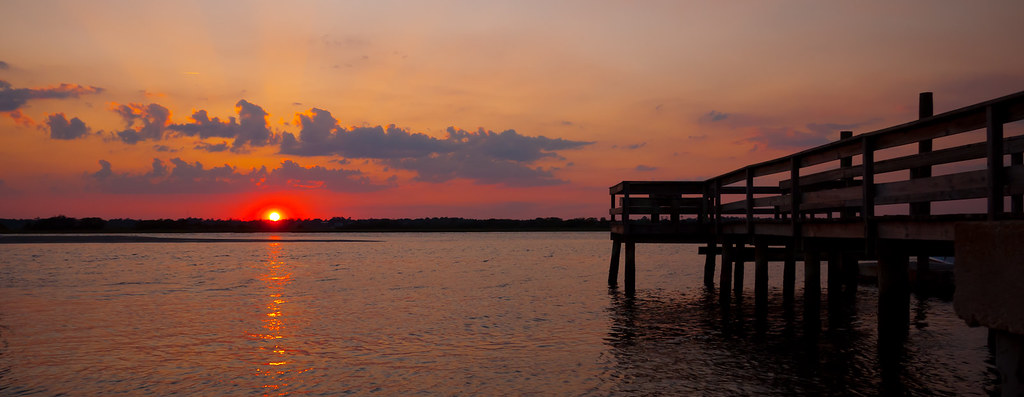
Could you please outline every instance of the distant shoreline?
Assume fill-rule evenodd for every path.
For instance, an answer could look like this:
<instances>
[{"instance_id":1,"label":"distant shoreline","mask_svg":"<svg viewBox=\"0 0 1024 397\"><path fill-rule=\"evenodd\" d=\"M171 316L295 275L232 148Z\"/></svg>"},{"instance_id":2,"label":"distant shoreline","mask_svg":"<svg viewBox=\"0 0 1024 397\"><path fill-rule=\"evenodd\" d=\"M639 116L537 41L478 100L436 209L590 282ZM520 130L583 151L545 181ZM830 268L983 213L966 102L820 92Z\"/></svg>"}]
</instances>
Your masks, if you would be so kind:
<instances>
[{"instance_id":1,"label":"distant shoreline","mask_svg":"<svg viewBox=\"0 0 1024 397\"><path fill-rule=\"evenodd\" d=\"M12 234L0 234L0 244L40 244L81 243L252 243L256 242L289 243L302 242L329 243L382 242L378 240L342 239L281 239L259 238L212 238L178 237L148 236L121 234L81 234L77 235L59 234L42 234L34 235Z\"/></svg>"}]
</instances>

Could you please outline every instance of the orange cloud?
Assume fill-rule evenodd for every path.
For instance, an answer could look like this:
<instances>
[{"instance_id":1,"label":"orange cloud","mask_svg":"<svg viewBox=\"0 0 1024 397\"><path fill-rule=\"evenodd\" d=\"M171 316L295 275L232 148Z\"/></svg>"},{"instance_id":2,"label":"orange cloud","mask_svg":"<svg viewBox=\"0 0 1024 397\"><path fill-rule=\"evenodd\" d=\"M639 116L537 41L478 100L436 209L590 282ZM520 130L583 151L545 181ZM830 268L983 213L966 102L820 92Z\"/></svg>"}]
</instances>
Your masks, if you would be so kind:
<instances>
[{"instance_id":1,"label":"orange cloud","mask_svg":"<svg viewBox=\"0 0 1024 397\"><path fill-rule=\"evenodd\" d=\"M19 110L15 110L6 113L16 124L26 127L35 127L36 123L33 119L23 113Z\"/></svg>"}]
</instances>

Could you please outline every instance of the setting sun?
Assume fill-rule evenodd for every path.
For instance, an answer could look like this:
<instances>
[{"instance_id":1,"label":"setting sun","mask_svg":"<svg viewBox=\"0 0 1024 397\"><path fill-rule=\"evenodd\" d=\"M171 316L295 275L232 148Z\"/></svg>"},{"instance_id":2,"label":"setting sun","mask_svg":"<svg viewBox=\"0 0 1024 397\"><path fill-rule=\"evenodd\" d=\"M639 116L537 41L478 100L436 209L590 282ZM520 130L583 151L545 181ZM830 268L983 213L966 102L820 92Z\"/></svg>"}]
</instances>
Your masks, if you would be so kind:
<instances>
[{"instance_id":1,"label":"setting sun","mask_svg":"<svg viewBox=\"0 0 1024 397\"><path fill-rule=\"evenodd\" d=\"M281 216L279 212L271 212L268 216L267 218L271 221L275 221L274 222L281 220Z\"/></svg>"}]
</instances>

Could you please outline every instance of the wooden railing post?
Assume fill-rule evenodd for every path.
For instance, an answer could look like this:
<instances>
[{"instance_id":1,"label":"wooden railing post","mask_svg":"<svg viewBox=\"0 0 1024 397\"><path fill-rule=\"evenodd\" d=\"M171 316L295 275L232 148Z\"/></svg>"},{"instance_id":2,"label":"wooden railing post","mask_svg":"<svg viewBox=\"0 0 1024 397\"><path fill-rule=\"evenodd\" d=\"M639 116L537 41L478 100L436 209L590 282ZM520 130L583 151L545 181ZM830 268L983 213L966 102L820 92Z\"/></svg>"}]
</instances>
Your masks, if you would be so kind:
<instances>
[{"instance_id":1,"label":"wooden railing post","mask_svg":"<svg viewBox=\"0 0 1024 397\"><path fill-rule=\"evenodd\" d=\"M933 96L931 92L925 92L920 94L919 101L919 119L924 119L933 115ZM910 202L910 215L915 216L925 216L930 215L931 203L927 201L922 202ZM910 169L910 179L928 178L932 176L932 170L930 165ZM933 147L933 143L932 139L926 139L918 142L918 153L927 153L932 151Z\"/></svg>"},{"instance_id":2,"label":"wooden railing post","mask_svg":"<svg viewBox=\"0 0 1024 397\"><path fill-rule=\"evenodd\" d=\"M801 238L800 211L800 197L801 193L799 176L800 172L800 158L794 154L791 158L790 180L791 182L791 225L792 229L791 233L795 246L799 249L800 245L799 240Z\"/></svg>"},{"instance_id":3,"label":"wooden railing post","mask_svg":"<svg viewBox=\"0 0 1024 397\"><path fill-rule=\"evenodd\" d=\"M746 179L745 183L746 195L745 199L747 231L748 235L754 235L753 199L753 181L754 177L753 168L748 167L746 170Z\"/></svg>"},{"instance_id":4,"label":"wooden railing post","mask_svg":"<svg viewBox=\"0 0 1024 397\"><path fill-rule=\"evenodd\" d=\"M987 106L986 111L987 137L987 169L988 199L988 220L994 220L1001 217L1004 209L1003 200L1004 189L1003 184L1003 124L1000 116L994 106Z\"/></svg>"},{"instance_id":5,"label":"wooden railing post","mask_svg":"<svg viewBox=\"0 0 1024 397\"><path fill-rule=\"evenodd\" d=\"M722 232L721 207L722 203L721 193L722 189L721 179L715 179L714 184L714 200L713 204L714 214L714 226L716 235L721 236Z\"/></svg>"},{"instance_id":6,"label":"wooden railing post","mask_svg":"<svg viewBox=\"0 0 1024 397\"><path fill-rule=\"evenodd\" d=\"M855 217L856 209L850 208L844 208L840 210L840 219L847 219ZM852 157L844 157L840 159L840 167L846 169L852 167ZM840 131L840 140L852 139L853 131ZM845 186L851 186L852 178L844 178Z\"/></svg>"},{"instance_id":7,"label":"wooden railing post","mask_svg":"<svg viewBox=\"0 0 1024 397\"><path fill-rule=\"evenodd\" d=\"M622 199L622 214L621 214L623 226L623 235L628 235L630 230L630 213L629 209L630 205L629 200L629 185L627 182L623 182Z\"/></svg>"},{"instance_id":8,"label":"wooden railing post","mask_svg":"<svg viewBox=\"0 0 1024 397\"><path fill-rule=\"evenodd\" d=\"M1011 214L1018 216L1024 214L1024 195L1019 194L1015 194L1011 196ZM1017 152L1010 155L1011 165L1016 166L1024 165L1024 153Z\"/></svg>"},{"instance_id":9,"label":"wooden railing post","mask_svg":"<svg viewBox=\"0 0 1024 397\"><path fill-rule=\"evenodd\" d=\"M862 167L863 171L862 180L862 210L861 210L864 226L865 251L870 255L875 252L875 248L876 232L874 222L874 158L874 142L870 135L862 135Z\"/></svg>"}]
</instances>

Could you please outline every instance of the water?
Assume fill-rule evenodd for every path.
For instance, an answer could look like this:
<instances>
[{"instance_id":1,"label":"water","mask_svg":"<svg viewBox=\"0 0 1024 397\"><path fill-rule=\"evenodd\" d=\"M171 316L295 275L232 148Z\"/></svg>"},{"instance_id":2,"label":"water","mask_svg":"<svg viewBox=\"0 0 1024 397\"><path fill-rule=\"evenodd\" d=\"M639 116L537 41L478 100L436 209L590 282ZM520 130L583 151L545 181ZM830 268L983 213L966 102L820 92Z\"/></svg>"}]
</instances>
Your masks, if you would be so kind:
<instances>
[{"instance_id":1,"label":"water","mask_svg":"<svg viewBox=\"0 0 1024 397\"><path fill-rule=\"evenodd\" d=\"M630 299L605 285L610 242L606 233L431 233L427 234L283 235L281 239L311 238L366 239L380 242L292 242L61 244L4 244L0 267L0 395L198 394L203 395L303 394L616 395L688 394L719 395L870 395L896 393L927 395L986 395L996 388L983 328L968 328L954 316L950 302L914 299L908 341L903 351L879 356L875 331L876 288L861 286L855 305L846 315L830 317L824 304L819 327L808 327L799 305L788 314L781 304L781 264L771 264L771 315L761 327L754 318L752 294L723 310L715 294L701 287L703 260L692 245L639 245L637 295ZM753 293L753 277L748 265L746 292Z\"/></svg>"}]
</instances>

